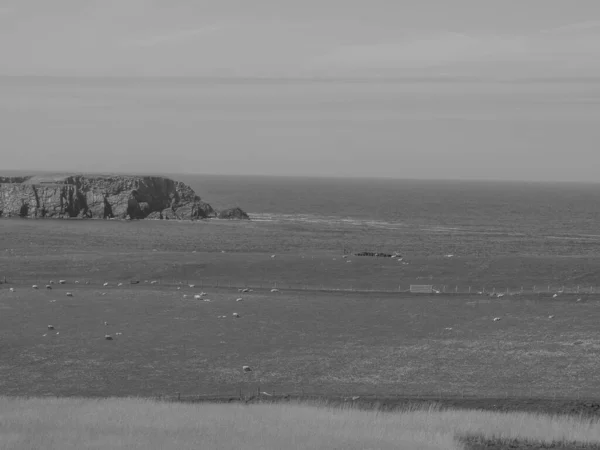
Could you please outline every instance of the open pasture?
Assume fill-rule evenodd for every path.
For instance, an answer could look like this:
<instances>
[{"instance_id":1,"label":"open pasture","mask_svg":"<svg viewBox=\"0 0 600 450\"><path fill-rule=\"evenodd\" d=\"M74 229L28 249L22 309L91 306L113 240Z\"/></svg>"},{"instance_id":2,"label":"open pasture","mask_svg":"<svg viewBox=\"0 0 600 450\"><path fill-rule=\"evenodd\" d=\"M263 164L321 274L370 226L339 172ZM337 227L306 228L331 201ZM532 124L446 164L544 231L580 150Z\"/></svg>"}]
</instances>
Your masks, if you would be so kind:
<instances>
[{"instance_id":1,"label":"open pasture","mask_svg":"<svg viewBox=\"0 0 600 450\"><path fill-rule=\"evenodd\" d=\"M431 284L465 292L470 285L474 291L482 289L540 290L583 287L600 287L600 261L596 237L565 238L517 235L508 233L487 234L424 230L414 226L395 229L365 228L349 225L223 221L182 222L170 221L32 220L0 219L0 275L14 282L42 282L55 278L84 279L98 283L106 279L127 281L131 278L154 279L169 283L176 281L203 282L224 285L283 286L297 288L369 289L386 290L407 289L410 284ZM387 258L349 256L350 264L342 258L344 248L353 251L400 251L408 264Z\"/></svg>"},{"instance_id":2,"label":"open pasture","mask_svg":"<svg viewBox=\"0 0 600 450\"><path fill-rule=\"evenodd\" d=\"M239 390L330 395L402 395L515 396L600 398L597 320L600 303L592 298L579 304L567 296L557 298L519 297L496 299L471 296L411 296L395 294L333 293L257 290L241 294L235 289L203 289L207 294L203 299L193 299L202 289L145 284L116 286L112 281L110 286L56 285L50 290L20 286L12 293L4 285L0 291L0 362L4 376L0 380L0 392L11 395L110 396L200 395L207 394L236 395ZM244 374L241 366L248 365L254 370ZM104 340L105 334L112 334L113 341Z\"/></svg>"}]
</instances>

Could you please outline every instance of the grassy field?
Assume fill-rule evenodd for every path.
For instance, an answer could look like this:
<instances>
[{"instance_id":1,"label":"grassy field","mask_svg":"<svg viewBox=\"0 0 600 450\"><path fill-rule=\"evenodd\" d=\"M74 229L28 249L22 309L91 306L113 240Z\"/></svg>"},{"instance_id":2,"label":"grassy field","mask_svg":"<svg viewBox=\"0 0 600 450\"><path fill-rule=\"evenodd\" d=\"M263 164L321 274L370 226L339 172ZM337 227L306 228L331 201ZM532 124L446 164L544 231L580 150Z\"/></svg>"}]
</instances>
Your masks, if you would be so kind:
<instances>
[{"instance_id":1,"label":"grassy field","mask_svg":"<svg viewBox=\"0 0 600 450\"><path fill-rule=\"evenodd\" d=\"M472 288L528 290L567 287L600 287L600 260L597 241L584 238L553 238L512 234L464 234L449 231L441 232L409 228L397 230L361 229L354 226L233 221L176 222L172 221L125 221L37 220L0 219L0 275L17 282L43 281L55 277L86 279L98 282L104 279L127 280L131 277L149 278L167 281L188 280L237 284L270 285L275 282L288 287L303 288L374 289L391 290L415 284L447 285L449 291L459 286L462 291ZM348 264L341 257L344 248L354 251L401 251L405 264L386 258L352 257Z\"/></svg>"},{"instance_id":2,"label":"grassy field","mask_svg":"<svg viewBox=\"0 0 600 450\"><path fill-rule=\"evenodd\" d=\"M277 405L188 405L154 402L137 399L110 399L97 401L82 399L36 399L0 398L0 450L12 450L129 449L236 449L319 449L438 450L522 448L585 449L600 449L600 422L569 417L552 417L521 413L506 414L475 411L416 409L388 414L354 410L350 408L335 409L299 404Z\"/></svg>"},{"instance_id":3,"label":"grassy field","mask_svg":"<svg viewBox=\"0 0 600 450\"><path fill-rule=\"evenodd\" d=\"M0 392L10 395L146 396L214 394L235 395L239 390L313 394L332 395L374 395L545 396L600 397L597 319L600 302L593 300L578 303L566 296L555 299L518 297L502 298L349 293L320 293L307 291L273 292L268 289L241 294L235 289L204 289L210 302L192 298L200 289L145 284L117 286L111 279L112 286L56 285L50 290L20 286L14 291L0 289L0 360L4 375L0 380ZM254 372L242 373L242 365L252 366ZM111 342L104 339L106 332L115 337Z\"/></svg>"}]
</instances>

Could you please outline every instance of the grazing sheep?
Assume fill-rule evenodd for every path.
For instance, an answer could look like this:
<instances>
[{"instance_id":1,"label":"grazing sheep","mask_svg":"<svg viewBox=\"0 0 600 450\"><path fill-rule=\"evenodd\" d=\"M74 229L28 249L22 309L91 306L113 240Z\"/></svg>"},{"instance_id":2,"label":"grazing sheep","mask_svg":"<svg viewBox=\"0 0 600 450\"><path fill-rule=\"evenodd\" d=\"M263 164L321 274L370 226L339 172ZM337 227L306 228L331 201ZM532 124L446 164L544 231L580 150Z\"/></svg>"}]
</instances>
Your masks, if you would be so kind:
<instances>
[{"instance_id":1,"label":"grazing sheep","mask_svg":"<svg viewBox=\"0 0 600 450\"><path fill-rule=\"evenodd\" d=\"M108 335L105 335L105 340L113 340L112 336Z\"/></svg>"},{"instance_id":2,"label":"grazing sheep","mask_svg":"<svg viewBox=\"0 0 600 450\"><path fill-rule=\"evenodd\" d=\"M553 319L554 317L554 315L549 315L548 317L549 319Z\"/></svg>"},{"instance_id":3,"label":"grazing sheep","mask_svg":"<svg viewBox=\"0 0 600 450\"><path fill-rule=\"evenodd\" d=\"M123 283L118 283L117 286L119 287L123 285Z\"/></svg>"},{"instance_id":4,"label":"grazing sheep","mask_svg":"<svg viewBox=\"0 0 600 450\"><path fill-rule=\"evenodd\" d=\"M154 280L149 283L153 285L156 284L158 283L156 282L158 281Z\"/></svg>"},{"instance_id":5,"label":"grazing sheep","mask_svg":"<svg viewBox=\"0 0 600 450\"><path fill-rule=\"evenodd\" d=\"M575 301L577 302L581 302L582 300L582 298L579 298Z\"/></svg>"},{"instance_id":6,"label":"grazing sheep","mask_svg":"<svg viewBox=\"0 0 600 450\"><path fill-rule=\"evenodd\" d=\"M275 288L271 289L271 292L279 292L279 290Z\"/></svg>"},{"instance_id":7,"label":"grazing sheep","mask_svg":"<svg viewBox=\"0 0 600 450\"><path fill-rule=\"evenodd\" d=\"M104 296L107 294L104 292L100 294L102 295L100 296Z\"/></svg>"},{"instance_id":8,"label":"grazing sheep","mask_svg":"<svg viewBox=\"0 0 600 450\"><path fill-rule=\"evenodd\" d=\"M275 255L271 255L271 258L275 258L277 256Z\"/></svg>"},{"instance_id":9,"label":"grazing sheep","mask_svg":"<svg viewBox=\"0 0 600 450\"><path fill-rule=\"evenodd\" d=\"M189 298L189 295L185 294L183 296L184 299Z\"/></svg>"},{"instance_id":10,"label":"grazing sheep","mask_svg":"<svg viewBox=\"0 0 600 450\"><path fill-rule=\"evenodd\" d=\"M343 255L343 257L345 260L348 256L347 255Z\"/></svg>"},{"instance_id":11,"label":"grazing sheep","mask_svg":"<svg viewBox=\"0 0 600 450\"><path fill-rule=\"evenodd\" d=\"M56 335L59 335L61 333L57 332Z\"/></svg>"},{"instance_id":12,"label":"grazing sheep","mask_svg":"<svg viewBox=\"0 0 600 450\"><path fill-rule=\"evenodd\" d=\"M240 302L243 301L243 298L238 298L237 297L236 302Z\"/></svg>"},{"instance_id":13,"label":"grazing sheep","mask_svg":"<svg viewBox=\"0 0 600 450\"><path fill-rule=\"evenodd\" d=\"M250 291L249 289L245 288L244 290L243 288L241 292L243 293L246 293Z\"/></svg>"},{"instance_id":14,"label":"grazing sheep","mask_svg":"<svg viewBox=\"0 0 600 450\"><path fill-rule=\"evenodd\" d=\"M190 289L191 288L194 288L196 286L193 284L189 284Z\"/></svg>"},{"instance_id":15,"label":"grazing sheep","mask_svg":"<svg viewBox=\"0 0 600 450\"><path fill-rule=\"evenodd\" d=\"M32 285L33 290L34 289L38 289L38 286L36 285Z\"/></svg>"},{"instance_id":16,"label":"grazing sheep","mask_svg":"<svg viewBox=\"0 0 600 450\"><path fill-rule=\"evenodd\" d=\"M107 287L109 284L110 283L106 282L102 285L105 287Z\"/></svg>"},{"instance_id":17,"label":"grazing sheep","mask_svg":"<svg viewBox=\"0 0 600 450\"><path fill-rule=\"evenodd\" d=\"M46 284L46 289L52 289L52 287L49 283L47 286Z\"/></svg>"},{"instance_id":18,"label":"grazing sheep","mask_svg":"<svg viewBox=\"0 0 600 450\"><path fill-rule=\"evenodd\" d=\"M15 289L11 287L9 290L11 292L15 292Z\"/></svg>"},{"instance_id":19,"label":"grazing sheep","mask_svg":"<svg viewBox=\"0 0 600 450\"><path fill-rule=\"evenodd\" d=\"M85 284L88 285L91 283L88 281L86 281Z\"/></svg>"},{"instance_id":20,"label":"grazing sheep","mask_svg":"<svg viewBox=\"0 0 600 450\"><path fill-rule=\"evenodd\" d=\"M452 327L447 327L444 329L449 331L453 329Z\"/></svg>"},{"instance_id":21,"label":"grazing sheep","mask_svg":"<svg viewBox=\"0 0 600 450\"><path fill-rule=\"evenodd\" d=\"M104 325L107 326L108 324L108 322L106 321L104 321Z\"/></svg>"},{"instance_id":22,"label":"grazing sheep","mask_svg":"<svg viewBox=\"0 0 600 450\"><path fill-rule=\"evenodd\" d=\"M211 300L206 298L206 299L203 300L206 302L211 302Z\"/></svg>"},{"instance_id":23,"label":"grazing sheep","mask_svg":"<svg viewBox=\"0 0 600 450\"><path fill-rule=\"evenodd\" d=\"M494 321L497 322L495 321L499 321L502 319L500 317L496 317L492 320Z\"/></svg>"},{"instance_id":24,"label":"grazing sheep","mask_svg":"<svg viewBox=\"0 0 600 450\"><path fill-rule=\"evenodd\" d=\"M52 303L56 302L56 300L50 300L50 303Z\"/></svg>"},{"instance_id":25,"label":"grazing sheep","mask_svg":"<svg viewBox=\"0 0 600 450\"><path fill-rule=\"evenodd\" d=\"M250 372L253 370L248 366L243 366L242 368L244 372Z\"/></svg>"},{"instance_id":26,"label":"grazing sheep","mask_svg":"<svg viewBox=\"0 0 600 450\"><path fill-rule=\"evenodd\" d=\"M238 318L241 316L237 313L235 311L232 315L233 317Z\"/></svg>"},{"instance_id":27,"label":"grazing sheep","mask_svg":"<svg viewBox=\"0 0 600 450\"><path fill-rule=\"evenodd\" d=\"M496 295L498 296L496 297L500 298L504 296L504 294L502 293L500 293Z\"/></svg>"},{"instance_id":28,"label":"grazing sheep","mask_svg":"<svg viewBox=\"0 0 600 450\"><path fill-rule=\"evenodd\" d=\"M49 283L51 285L55 284L53 280L50 280Z\"/></svg>"},{"instance_id":29,"label":"grazing sheep","mask_svg":"<svg viewBox=\"0 0 600 450\"><path fill-rule=\"evenodd\" d=\"M182 287L177 287L177 290L180 290L181 288Z\"/></svg>"},{"instance_id":30,"label":"grazing sheep","mask_svg":"<svg viewBox=\"0 0 600 450\"><path fill-rule=\"evenodd\" d=\"M69 297L73 297L73 294L70 292L68 292L65 294Z\"/></svg>"},{"instance_id":31,"label":"grazing sheep","mask_svg":"<svg viewBox=\"0 0 600 450\"><path fill-rule=\"evenodd\" d=\"M78 284L79 284L79 280L78 282L77 280L73 283Z\"/></svg>"},{"instance_id":32,"label":"grazing sheep","mask_svg":"<svg viewBox=\"0 0 600 450\"><path fill-rule=\"evenodd\" d=\"M115 335L122 335L122 332L116 332Z\"/></svg>"},{"instance_id":33,"label":"grazing sheep","mask_svg":"<svg viewBox=\"0 0 600 450\"><path fill-rule=\"evenodd\" d=\"M197 294L195 294L194 297L194 299L201 299L201 295Z\"/></svg>"},{"instance_id":34,"label":"grazing sheep","mask_svg":"<svg viewBox=\"0 0 600 450\"><path fill-rule=\"evenodd\" d=\"M66 284L66 280L59 280L59 284ZM77 280L76 283L78 283Z\"/></svg>"},{"instance_id":35,"label":"grazing sheep","mask_svg":"<svg viewBox=\"0 0 600 450\"><path fill-rule=\"evenodd\" d=\"M558 294L555 294L551 297L556 298L558 297Z\"/></svg>"},{"instance_id":36,"label":"grazing sheep","mask_svg":"<svg viewBox=\"0 0 600 450\"><path fill-rule=\"evenodd\" d=\"M46 334L41 335L44 337L48 336L47 335L47 332Z\"/></svg>"},{"instance_id":37,"label":"grazing sheep","mask_svg":"<svg viewBox=\"0 0 600 450\"><path fill-rule=\"evenodd\" d=\"M54 326L53 325L49 325L46 327L50 330L54 330Z\"/></svg>"}]
</instances>

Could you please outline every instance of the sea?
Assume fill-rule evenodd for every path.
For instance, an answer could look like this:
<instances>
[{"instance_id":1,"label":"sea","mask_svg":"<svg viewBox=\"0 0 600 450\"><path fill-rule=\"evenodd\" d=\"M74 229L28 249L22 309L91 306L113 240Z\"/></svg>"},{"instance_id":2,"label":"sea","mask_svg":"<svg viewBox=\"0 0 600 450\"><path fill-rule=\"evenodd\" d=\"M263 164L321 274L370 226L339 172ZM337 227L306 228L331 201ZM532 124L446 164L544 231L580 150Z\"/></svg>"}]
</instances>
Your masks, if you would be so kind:
<instances>
[{"instance_id":1,"label":"sea","mask_svg":"<svg viewBox=\"0 0 600 450\"><path fill-rule=\"evenodd\" d=\"M188 183L203 199L218 209L237 206L248 212L254 221L320 223L338 223L357 227L387 229L412 227L433 231L453 230L468 233L511 233L560 239L599 240L600 185L596 183L600 126L600 83L596 80L509 82L422 81L335 82L252 80L149 80L0 77L0 171L5 169L92 172L148 173L166 175ZM309 173L311 177L281 175L283 169ZM360 179L345 176L350 169L364 169ZM557 182L567 174L570 180L586 180L591 182ZM490 181L509 178L529 181Z\"/></svg>"},{"instance_id":2,"label":"sea","mask_svg":"<svg viewBox=\"0 0 600 450\"><path fill-rule=\"evenodd\" d=\"M400 229L415 227L432 232L456 231L464 233L489 234L503 233L568 240L600 240L600 185L592 183L570 183L385 179L240 176L178 174L174 176L190 185L203 198L217 208L238 206L247 211L253 220L273 222L336 223L365 228Z\"/></svg>"}]
</instances>

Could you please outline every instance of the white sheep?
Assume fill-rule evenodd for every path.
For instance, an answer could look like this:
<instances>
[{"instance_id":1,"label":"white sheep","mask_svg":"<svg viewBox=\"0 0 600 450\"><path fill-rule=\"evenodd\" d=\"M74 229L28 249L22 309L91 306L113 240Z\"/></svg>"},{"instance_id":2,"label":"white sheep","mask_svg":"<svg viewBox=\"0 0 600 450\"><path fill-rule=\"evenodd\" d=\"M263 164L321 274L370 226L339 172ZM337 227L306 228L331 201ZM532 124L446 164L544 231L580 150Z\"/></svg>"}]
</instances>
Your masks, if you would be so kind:
<instances>
[{"instance_id":1,"label":"white sheep","mask_svg":"<svg viewBox=\"0 0 600 450\"><path fill-rule=\"evenodd\" d=\"M115 335L122 335L122 332L116 332Z\"/></svg>"},{"instance_id":2,"label":"white sheep","mask_svg":"<svg viewBox=\"0 0 600 450\"><path fill-rule=\"evenodd\" d=\"M9 290L11 292L15 292L15 289L11 287Z\"/></svg>"},{"instance_id":3,"label":"white sheep","mask_svg":"<svg viewBox=\"0 0 600 450\"><path fill-rule=\"evenodd\" d=\"M53 325L49 325L46 327L50 330L54 330L54 326Z\"/></svg>"},{"instance_id":4,"label":"white sheep","mask_svg":"<svg viewBox=\"0 0 600 450\"><path fill-rule=\"evenodd\" d=\"M153 285L156 284L158 283L156 282L158 281L154 280L149 283Z\"/></svg>"},{"instance_id":5,"label":"white sheep","mask_svg":"<svg viewBox=\"0 0 600 450\"><path fill-rule=\"evenodd\" d=\"M548 317L549 319L553 319L554 317L554 315L549 315Z\"/></svg>"},{"instance_id":6,"label":"white sheep","mask_svg":"<svg viewBox=\"0 0 600 450\"><path fill-rule=\"evenodd\" d=\"M196 286L193 284L189 284L190 289L191 288L194 288Z\"/></svg>"},{"instance_id":7,"label":"white sheep","mask_svg":"<svg viewBox=\"0 0 600 450\"><path fill-rule=\"evenodd\" d=\"M184 300L185 299L189 298L189 295L185 294L183 296Z\"/></svg>"},{"instance_id":8,"label":"white sheep","mask_svg":"<svg viewBox=\"0 0 600 450\"><path fill-rule=\"evenodd\" d=\"M106 282L102 285L105 287L107 287L109 284L110 283Z\"/></svg>"},{"instance_id":9,"label":"white sheep","mask_svg":"<svg viewBox=\"0 0 600 450\"><path fill-rule=\"evenodd\" d=\"M241 290L242 293L246 293L250 291L249 290L248 288L245 288Z\"/></svg>"},{"instance_id":10,"label":"white sheep","mask_svg":"<svg viewBox=\"0 0 600 450\"><path fill-rule=\"evenodd\" d=\"M242 368L244 372L250 372L253 370L248 366L243 366Z\"/></svg>"},{"instance_id":11,"label":"white sheep","mask_svg":"<svg viewBox=\"0 0 600 450\"><path fill-rule=\"evenodd\" d=\"M238 298L237 297L236 302L240 302L243 301L243 298Z\"/></svg>"},{"instance_id":12,"label":"white sheep","mask_svg":"<svg viewBox=\"0 0 600 450\"><path fill-rule=\"evenodd\" d=\"M177 290L180 290L181 288L182 287L177 287Z\"/></svg>"},{"instance_id":13,"label":"white sheep","mask_svg":"<svg viewBox=\"0 0 600 450\"><path fill-rule=\"evenodd\" d=\"M497 322L495 321L499 321L502 319L500 317L496 317L492 320L494 321Z\"/></svg>"},{"instance_id":14,"label":"white sheep","mask_svg":"<svg viewBox=\"0 0 600 450\"><path fill-rule=\"evenodd\" d=\"M66 296L71 297L73 297L73 294L71 292L67 292L66 295Z\"/></svg>"},{"instance_id":15,"label":"white sheep","mask_svg":"<svg viewBox=\"0 0 600 450\"><path fill-rule=\"evenodd\" d=\"M275 255L271 255L271 258L275 258L277 256Z\"/></svg>"},{"instance_id":16,"label":"white sheep","mask_svg":"<svg viewBox=\"0 0 600 450\"><path fill-rule=\"evenodd\" d=\"M117 286L119 287L123 285L123 283L118 283Z\"/></svg>"},{"instance_id":17,"label":"white sheep","mask_svg":"<svg viewBox=\"0 0 600 450\"><path fill-rule=\"evenodd\" d=\"M201 299L201 295L197 294L195 294L194 297L194 299Z\"/></svg>"},{"instance_id":18,"label":"white sheep","mask_svg":"<svg viewBox=\"0 0 600 450\"><path fill-rule=\"evenodd\" d=\"M79 284L79 281L77 280L73 283L78 284Z\"/></svg>"},{"instance_id":19,"label":"white sheep","mask_svg":"<svg viewBox=\"0 0 600 450\"><path fill-rule=\"evenodd\" d=\"M551 297L556 298L558 297L558 294L555 294Z\"/></svg>"},{"instance_id":20,"label":"white sheep","mask_svg":"<svg viewBox=\"0 0 600 450\"><path fill-rule=\"evenodd\" d=\"M46 284L46 289L52 289L52 287L49 283L47 286Z\"/></svg>"},{"instance_id":21,"label":"white sheep","mask_svg":"<svg viewBox=\"0 0 600 450\"><path fill-rule=\"evenodd\" d=\"M66 284L66 280L59 280L59 284ZM76 283L78 283L77 280Z\"/></svg>"},{"instance_id":22,"label":"white sheep","mask_svg":"<svg viewBox=\"0 0 600 450\"><path fill-rule=\"evenodd\" d=\"M238 318L241 316L237 313L235 311L232 315L233 317Z\"/></svg>"},{"instance_id":23,"label":"white sheep","mask_svg":"<svg viewBox=\"0 0 600 450\"><path fill-rule=\"evenodd\" d=\"M203 302L211 302L211 300L207 298L203 300L205 301Z\"/></svg>"},{"instance_id":24,"label":"white sheep","mask_svg":"<svg viewBox=\"0 0 600 450\"><path fill-rule=\"evenodd\" d=\"M112 336L111 336L107 334L106 336L105 334L105 340L113 340Z\"/></svg>"},{"instance_id":25,"label":"white sheep","mask_svg":"<svg viewBox=\"0 0 600 450\"><path fill-rule=\"evenodd\" d=\"M51 285L55 284L53 280L50 280L49 283Z\"/></svg>"},{"instance_id":26,"label":"white sheep","mask_svg":"<svg viewBox=\"0 0 600 450\"><path fill-rule=\"evenodd\" d=\"M38 286L36 285L32 285L33 290L34 289L38 289Z\"/></svg>"},{"instance_id":27,"label":"white sheep","mask_svg":"<svg viewBox=\"0 0 600 450\"><path fill-rule=\"evenodd\" d=\"M275 288L271 289L271 292L279 292L279 290Z\"/></svg>"}]
</instances>

